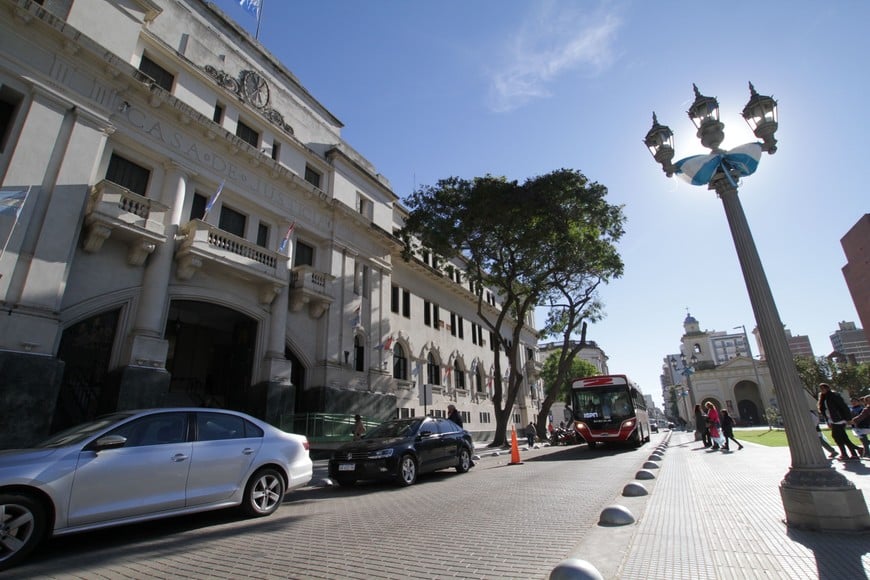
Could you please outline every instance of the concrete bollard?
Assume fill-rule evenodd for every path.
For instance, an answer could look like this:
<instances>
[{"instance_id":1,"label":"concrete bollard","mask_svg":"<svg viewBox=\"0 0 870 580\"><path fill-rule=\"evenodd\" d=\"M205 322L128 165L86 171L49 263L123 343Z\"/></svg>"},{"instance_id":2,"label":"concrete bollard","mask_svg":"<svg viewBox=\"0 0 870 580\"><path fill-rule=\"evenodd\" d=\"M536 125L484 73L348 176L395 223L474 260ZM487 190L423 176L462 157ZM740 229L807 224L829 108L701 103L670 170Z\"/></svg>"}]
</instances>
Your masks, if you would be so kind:
<instances>
[{"instance_id":1,"label":"concrete bollard","mask_svg":"<svg viewBox=\"0 0 870 580\"><path fill-rule=\"evenodd\" d=\"M618 526L631 524L635 522L635 518L626 507L619 505L614 505L606 507L601 513L599 520L599 525Z\"/></svg>"},{"instance_id":2,"label":"concrete bollard","mask_svg":"<svg viewBox=\"0 0 870 580\"><path fill-rule=\"evenodd\" d=\"M622 495L628 497L638 497L648 495L648 491L644 485L640 483L636 482L629 482L623 489Z\"/></svg>"},{"instance_id":3,"label":"concrete bollard","mask_svg":"<svg viewBox=\"0 0 870 580\"><path fill-rule=\"evenodd\" d=\"M646 480L655 479L655 474L648 470L642 469L635 474L635 479L642 480Z\"/></svg>"},{"instance_id":4,"label":"concrete bollard","mask_svg":"<svg viewBox=\"0 0 870 580\"><path fill-rule=\"evenodd\" d=\"M596 568L590 563L584 560L576 558L569 558L559 563L551 572L549 576L549 580L604 580L604 578Z\"/></svg>"},{"instance_id":5,"label":"concrete bollard","mask_svg":"<svg viewBox=\"0 0 870 580\"><path fill-rule=\"evenodd\" d=\"M660 466L656 463L652 461L648 461L644 463L643 468L646 469L659 469Z\"/></svg>"}]
</instances>

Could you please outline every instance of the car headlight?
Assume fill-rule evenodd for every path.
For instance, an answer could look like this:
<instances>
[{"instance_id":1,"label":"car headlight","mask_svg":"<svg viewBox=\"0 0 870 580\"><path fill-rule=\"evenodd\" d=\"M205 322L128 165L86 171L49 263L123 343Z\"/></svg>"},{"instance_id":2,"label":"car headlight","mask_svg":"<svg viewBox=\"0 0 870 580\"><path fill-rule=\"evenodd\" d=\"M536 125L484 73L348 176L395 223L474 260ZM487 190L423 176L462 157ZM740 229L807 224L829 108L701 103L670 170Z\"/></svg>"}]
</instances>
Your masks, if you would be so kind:
<instances>
[{"instance_id":1,"label":"car headlight","mask_svg":"<svg viewBox=\"0 0 870 580\"><path fill-rule=\"evenodd\" d=\"M370 459L382 459L387 458L392 456L394 451L391 447L386 449L383 449L371 452L369 456Z\"/></svg>"},{"instance_id":2,"label":"car headlight","mask_svg":"<svg viewBox=\"0 0 870 580\"><path fill-rule=\"evenodd\" d=\"M633 427L635 423L635 421L634 419L630 419L626 421L625 420L624 426L627 428Z\"/></svg>"}]
</instances>

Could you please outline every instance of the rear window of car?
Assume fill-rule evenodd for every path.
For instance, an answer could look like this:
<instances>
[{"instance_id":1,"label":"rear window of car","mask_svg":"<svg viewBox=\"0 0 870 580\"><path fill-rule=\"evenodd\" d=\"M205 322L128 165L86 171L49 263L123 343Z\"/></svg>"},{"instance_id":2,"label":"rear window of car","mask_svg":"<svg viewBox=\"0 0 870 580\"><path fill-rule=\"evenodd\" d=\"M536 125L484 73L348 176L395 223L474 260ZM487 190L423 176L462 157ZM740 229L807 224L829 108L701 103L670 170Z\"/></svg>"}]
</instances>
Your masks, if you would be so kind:
<instances>
[{"instance_id":1,"label":"rear window of car","mask_svg":"<svg viewBox=\"0 0 870 580\"><path fill-rule=\"evenodd\" d=\"M197 414L197 441L212 441L260 437L264 435L263 430L251 422L232 414L202 412Z\"/></svg>"}]
</instances>

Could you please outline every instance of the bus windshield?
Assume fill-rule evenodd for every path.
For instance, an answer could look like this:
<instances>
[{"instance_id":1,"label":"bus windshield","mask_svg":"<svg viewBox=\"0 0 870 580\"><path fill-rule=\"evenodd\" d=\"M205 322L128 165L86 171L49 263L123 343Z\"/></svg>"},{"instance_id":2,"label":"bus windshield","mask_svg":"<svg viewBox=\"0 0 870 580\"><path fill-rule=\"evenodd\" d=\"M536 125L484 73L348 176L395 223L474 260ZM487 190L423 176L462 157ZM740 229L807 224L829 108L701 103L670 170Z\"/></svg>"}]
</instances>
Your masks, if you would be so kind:
<instances>
[{"instance_id":1,"label":"bus windshield","mask_svg":"<svg viewBox=\"0 0 870 580\"><path fill-rule=\"evenodd\" d=\"M617 386L604 386L591 389L579 389L573 391L573 399L575 419L592 422L605 421L621 421L634 416L634 409L629 398L628 390L624 384Z\"/></svg>"}]
</instances>

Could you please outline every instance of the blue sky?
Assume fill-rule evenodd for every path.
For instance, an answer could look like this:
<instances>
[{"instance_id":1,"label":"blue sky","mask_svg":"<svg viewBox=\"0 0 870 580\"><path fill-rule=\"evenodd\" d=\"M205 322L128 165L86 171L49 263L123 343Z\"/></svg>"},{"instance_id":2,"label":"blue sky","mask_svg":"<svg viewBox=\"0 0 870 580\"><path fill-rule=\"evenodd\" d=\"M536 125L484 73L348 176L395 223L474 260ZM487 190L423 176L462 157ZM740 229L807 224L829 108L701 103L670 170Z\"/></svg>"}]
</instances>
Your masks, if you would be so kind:
<instances>
[{"instance_id":1,"label":"blue sky","mask_svg":"<svg viewBox=\"0 0 870 580\"><path fill-rule=\"evenodd\" d=\"M870 207L861 154L867 149L865 106L868 84L870 3L860 1L814 2L804 0L724 3L566 0L265 0L259 39L345 126L342 137L387 176L399 197L451 175L466 178L490 174L521 180L562 168L577 169L608 188L609 203L625 205L626 233L619 246L626 274L600 290L607 318L589 328L588 336L607 352L611 372L626 372L660 403L661 358L678 350L687 308L704 329L732 331L736 325L756 326L721 202L713 192L665 177L642 143L655 111L660 122L674 129L677 159L704 151L686 114L695 82L703 94L719 98L727 148L756 140L739 114L749 97L748 82L779 101L779 152L762 158L758 171L741 183L740 196L784 325L796 335L808 335L817 356L831 352L830 335L841 321L859 321L840 269L846 262L839 240ZM253 35L257 22L232 0L218 0L217 5Z\"/></svg>"}]
</instances>

